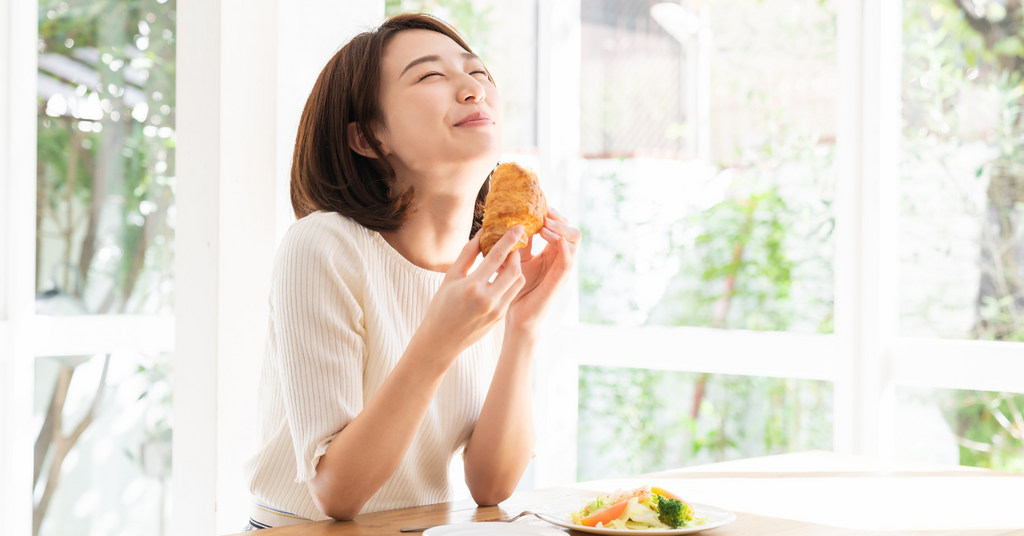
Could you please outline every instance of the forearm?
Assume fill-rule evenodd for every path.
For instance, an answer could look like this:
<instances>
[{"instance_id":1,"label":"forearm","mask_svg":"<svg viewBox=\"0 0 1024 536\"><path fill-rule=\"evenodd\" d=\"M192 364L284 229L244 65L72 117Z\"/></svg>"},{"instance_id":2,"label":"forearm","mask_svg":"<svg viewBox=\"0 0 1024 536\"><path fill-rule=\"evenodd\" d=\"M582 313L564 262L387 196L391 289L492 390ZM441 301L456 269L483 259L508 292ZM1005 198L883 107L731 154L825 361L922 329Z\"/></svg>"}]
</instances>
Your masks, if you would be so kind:
<instances>
[{"instance_id":1,"label":"forearm","mask_svg":"<svg viewBox=\"0 0 1024 536\"><path fill-rule=\"evenodd\" d=\"M538 341L538 334L507 331L493 379L471 439L466 449L465 464L467 484L477 504L492 505L507 499L515 488L532 457L534 446L534 435L531 404L532 364Z\"/></svg>"},{"instance_id":2,"label":"forearm","mask_svg":"<svg viewBox=\"0 0 1024 536\"><path fill-rule=\"evenodd\" d=\"M307 483L317 506L325 515L337 519L351 519L396 470L413 440L446 372L445 357L426 355L430 344L420 343L414 337L402 358L370 401L354 419L337 435L319 461L316 476Z\"/></svg>"}]
</instances>

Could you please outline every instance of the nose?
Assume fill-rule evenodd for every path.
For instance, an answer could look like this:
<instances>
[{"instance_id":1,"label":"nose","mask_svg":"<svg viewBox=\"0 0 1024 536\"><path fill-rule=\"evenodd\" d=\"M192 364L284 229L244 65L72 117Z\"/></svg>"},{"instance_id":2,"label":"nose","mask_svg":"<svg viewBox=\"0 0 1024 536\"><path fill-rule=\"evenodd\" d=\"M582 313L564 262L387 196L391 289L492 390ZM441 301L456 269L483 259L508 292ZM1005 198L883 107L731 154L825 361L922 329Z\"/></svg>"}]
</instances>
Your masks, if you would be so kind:
<instances>
[{"instance_id":1,"label":"nose","mask_svg":"<svg viewBox=\"0 0 1024 536\"><path fill-rule=\"evenodd\" d=\"M478 103L484 101L486 94L484 86L472 75L468 74L464 74L459 77L462 82L456 97L459 102L464 103Z\"/></svg>"}]
</instances>

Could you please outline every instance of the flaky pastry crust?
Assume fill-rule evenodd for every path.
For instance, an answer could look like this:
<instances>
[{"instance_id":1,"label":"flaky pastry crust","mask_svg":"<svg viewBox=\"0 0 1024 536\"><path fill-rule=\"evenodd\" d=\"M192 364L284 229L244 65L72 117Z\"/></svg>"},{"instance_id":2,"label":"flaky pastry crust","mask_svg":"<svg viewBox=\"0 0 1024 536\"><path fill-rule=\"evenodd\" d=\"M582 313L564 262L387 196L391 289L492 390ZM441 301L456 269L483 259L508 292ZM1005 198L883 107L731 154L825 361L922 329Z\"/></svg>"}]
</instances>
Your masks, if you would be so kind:
<instances>
[{"instance_id":1,"label":"flaky pastry crust","mask_svg":"<svg viewBox=\"0 0 1024 536\"><path fill-rule=\"evenodd\" d=\"M543 226L547 213L547 204L537 176L533 171L514 162L508 162L498 166L491 176L490 188L485 200L485 210L480 233L480 246L482 253L486 256L495 243L511 228L518 224L523 225L527 233L513 248L513 250L527 246L528 237L538 233Z\"/></svg>"}]
</instances>

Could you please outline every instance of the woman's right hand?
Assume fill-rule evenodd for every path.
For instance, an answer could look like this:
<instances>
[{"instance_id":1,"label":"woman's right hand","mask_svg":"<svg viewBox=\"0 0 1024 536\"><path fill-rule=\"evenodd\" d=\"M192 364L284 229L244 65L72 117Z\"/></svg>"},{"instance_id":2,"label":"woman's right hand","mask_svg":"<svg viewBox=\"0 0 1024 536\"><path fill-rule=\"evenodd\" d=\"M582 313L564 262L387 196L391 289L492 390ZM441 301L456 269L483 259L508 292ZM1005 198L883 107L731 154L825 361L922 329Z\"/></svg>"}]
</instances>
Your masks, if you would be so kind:
<instances>
[{"instance_id":1,"label":"woman's right hand","mask_svg":"<svg viewBox=\"0 0 1024 536\"><path fill-rule=\"evenodd\" d=\"M521 269L519 252L511 250L525 233L523 226L517 225L511 229L495 244L475 271L469 272L480 252L479 233L464 247L458 258L448 271L440 287L429 305L425 318L414 336L432 356L441 360L438 364L446 370L463 351L479 340L499 321L503 319L510 303L526 283ZM489 280L497 272L494 282Z\"/></svg>"}]
</instances>

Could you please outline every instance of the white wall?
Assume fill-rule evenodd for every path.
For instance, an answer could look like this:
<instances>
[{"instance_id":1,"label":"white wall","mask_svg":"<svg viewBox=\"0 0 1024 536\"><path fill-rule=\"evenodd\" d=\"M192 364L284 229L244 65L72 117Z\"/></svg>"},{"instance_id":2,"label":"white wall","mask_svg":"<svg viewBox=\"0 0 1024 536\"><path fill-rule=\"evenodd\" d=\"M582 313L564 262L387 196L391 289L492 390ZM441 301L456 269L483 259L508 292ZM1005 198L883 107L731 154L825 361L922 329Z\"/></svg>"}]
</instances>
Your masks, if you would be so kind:
<instances>
[{"instance_id":1,"label":"white wall","mask_svg":"<svg viewBox=\"0 0 1024 536\"><path fill-rule=\"evenodd\" d=\"M241 465L255 448L255 405L267 321L270 272L277 243L292 220L287 188L291 152L300 111L319 71L334 52L357 31L378 24L384 13L380 0L280 2L276 0L180 0L178 12L178 167L176 259L176 308L174 486L174 534L185 535L238 532L248 516L249 500Z\"/></svg>"}]
</instances>

